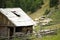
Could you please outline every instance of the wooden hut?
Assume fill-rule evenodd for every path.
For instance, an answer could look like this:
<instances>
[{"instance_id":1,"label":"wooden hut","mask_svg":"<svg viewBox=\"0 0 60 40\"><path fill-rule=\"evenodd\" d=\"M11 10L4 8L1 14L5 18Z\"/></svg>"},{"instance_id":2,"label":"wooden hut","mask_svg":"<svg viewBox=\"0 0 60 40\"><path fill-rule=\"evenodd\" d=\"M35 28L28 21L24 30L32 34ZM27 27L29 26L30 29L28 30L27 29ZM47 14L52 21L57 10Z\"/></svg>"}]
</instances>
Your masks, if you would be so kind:
<instances>
[{"instance_id":1,"label":"wooden hut","mask_svg":"<svg viewBox=\"0 0 60 40\"><path fill-rule=\"evenodd\" d=\"M34 22L21 8L0 8L0 36L8 37L11 36L16 35L14 34L26 33L29 31L31 33L32 33Z\"/></svg>"}]
</instances>

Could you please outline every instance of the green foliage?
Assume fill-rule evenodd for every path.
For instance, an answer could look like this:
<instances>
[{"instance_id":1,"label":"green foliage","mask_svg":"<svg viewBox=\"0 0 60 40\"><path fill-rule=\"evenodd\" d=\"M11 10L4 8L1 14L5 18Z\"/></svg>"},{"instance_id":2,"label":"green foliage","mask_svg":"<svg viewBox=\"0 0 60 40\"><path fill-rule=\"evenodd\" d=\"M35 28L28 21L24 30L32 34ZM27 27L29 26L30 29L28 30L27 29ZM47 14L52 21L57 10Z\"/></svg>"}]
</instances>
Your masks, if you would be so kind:
<instances>
[{"instance_id":1,"label":"green foliage","mask_svg":"<svg viewBox=\"0 0 60 40\"><path fill-rule=\"evenodd\" d=\"M6 1L6 7L10 8L8 7L14 7L14 4L10 1ZM7 5L7 3L8 3L8 4Z\"/></svg>"},{"instance_id":2,"label":"green foliage","mask_svg":"<svg viewBox=\"0 0 60 40\"><path fill-rule=\"evenodd\" d=\"M37 8L38 10L39 6L40 8L43 3L43 0L17 0L19 1L15 0L15 7L21 7L25 12L29 11L33 12L36 11Z\"/></svg>"},{"instance_id":3,"label":"green foliage","mask_svg":"<svg viewBox=\"0 0 60 40\"><path fill-rule=\"evenodd\" d=\"M43 3L43 0L1 0L0 3L1 1L0 5L1 3L1 7L10 7L8 8L13 7L18 7L22 8L25 12L31 11L32 12L36 11L39 7L40 8Z\"/></svg>"},{"instance_id":4,"label":"green foliage","mask_svg":"<svg viewBox=\"0 0 60 40\"><path fill-rule=\"evenodd\" d=\"M58 5L58 1L60 0L50 0L50 7L54 7L54 6Z\"/></svg>"},{"instance_id":5,"label":"green foliage","mask_svg":"<svg viewBox=\"0 0 60 40\"><path fill-rule=\"evenodd\" d=\"M3 7L3 8L6 7L5 2L6 4L6 0L0 0L0 8Z\"/></svg>"},{"instance_id":6,"label":"green foliage","mask_svg":"<svg viewBox=\"0 0 60 40\"><path fill-rule=\"evenodd\" d=\"M48 15L50 11L51 10L46 10L44 15Z\"/></svg>"}]
</instances>

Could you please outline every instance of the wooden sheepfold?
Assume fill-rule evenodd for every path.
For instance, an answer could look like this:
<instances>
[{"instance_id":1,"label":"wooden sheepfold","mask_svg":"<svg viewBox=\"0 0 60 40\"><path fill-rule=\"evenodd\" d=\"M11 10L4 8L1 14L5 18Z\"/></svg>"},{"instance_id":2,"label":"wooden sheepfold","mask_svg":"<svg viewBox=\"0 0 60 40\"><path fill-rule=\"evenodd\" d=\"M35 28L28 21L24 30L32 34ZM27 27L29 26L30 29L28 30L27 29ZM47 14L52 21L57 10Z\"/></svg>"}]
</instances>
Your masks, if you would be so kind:
<instances>
[{"instance_id":1,"label":"wooden sheepfold","mask_svg":"<svg viewBox=\"0 0 60 40\"><path fill-rule=\"evenodd\" d=\"M22 32L22 34L26 34L29 33L27 32L32 33L33 29L33 25L35 24L33 20L20 8L3 8L5 9L1 8L0 9L0 37L10 37L16 35L20 35Z\"/></svg>"}]
</instances>

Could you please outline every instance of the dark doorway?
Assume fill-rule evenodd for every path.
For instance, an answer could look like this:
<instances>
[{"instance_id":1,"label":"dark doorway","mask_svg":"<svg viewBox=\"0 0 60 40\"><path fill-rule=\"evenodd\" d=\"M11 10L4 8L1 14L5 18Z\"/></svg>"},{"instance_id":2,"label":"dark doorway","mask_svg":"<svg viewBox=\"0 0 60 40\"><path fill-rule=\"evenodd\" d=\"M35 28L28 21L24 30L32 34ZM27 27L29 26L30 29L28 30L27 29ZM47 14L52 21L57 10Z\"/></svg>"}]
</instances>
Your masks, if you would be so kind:
<instances>
[{"instance_id":1,"label":"dark doorway","mask_svg":"<svg viewBox=\"0 0 60 40\"><path fill-rule=\"evenodd\" d=\"M22 32L22 28L24 27L16 27L15 33L16 32Z\"/></svg>"},{"instance_id":2,"label":"dark doorway","mask_svg":"<svg viewBox=\"0 0 60 40\"><path fill-rule=\"evenodd\" d=\"M14 28L13 27L9 27L10 31L10 35L8 36L12 36L14 31Z\"/></svg>"}]
</instances>

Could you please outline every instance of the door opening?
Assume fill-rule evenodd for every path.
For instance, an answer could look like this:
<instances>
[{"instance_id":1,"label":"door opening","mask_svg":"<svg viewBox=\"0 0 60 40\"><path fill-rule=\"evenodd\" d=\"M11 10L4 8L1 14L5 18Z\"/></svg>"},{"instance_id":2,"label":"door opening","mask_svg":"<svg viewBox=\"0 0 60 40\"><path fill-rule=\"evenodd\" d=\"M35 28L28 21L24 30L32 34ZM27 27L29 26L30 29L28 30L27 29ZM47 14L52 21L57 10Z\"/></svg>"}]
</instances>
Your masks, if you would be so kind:
<instances>
[{"instance_id":1,"label":"door opening","mask_svg":"<svg viewBox=\"0 0 60 40\"><path fill-rule=\"evenodd\" d=\"M10 29L9 34L10 32L9 36L13 36L14 30L14 28L13 27L9 27L9 31Z\"/></svg>"}]
</instances>

